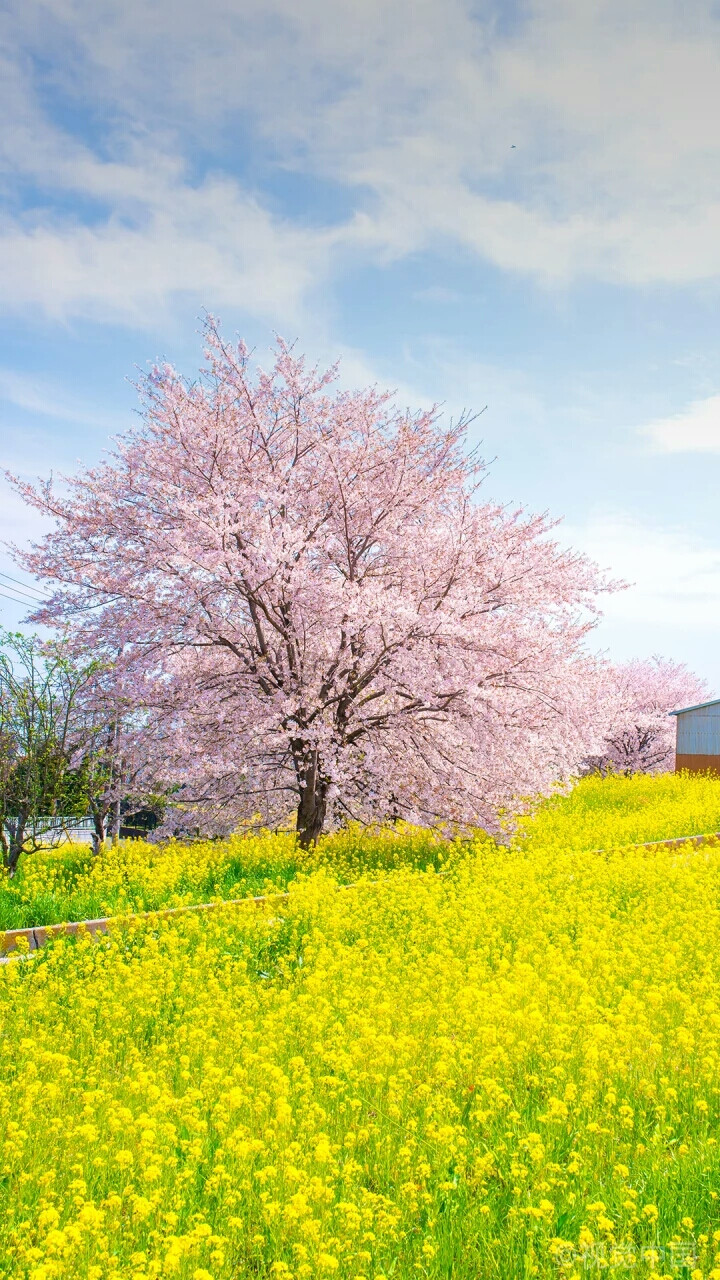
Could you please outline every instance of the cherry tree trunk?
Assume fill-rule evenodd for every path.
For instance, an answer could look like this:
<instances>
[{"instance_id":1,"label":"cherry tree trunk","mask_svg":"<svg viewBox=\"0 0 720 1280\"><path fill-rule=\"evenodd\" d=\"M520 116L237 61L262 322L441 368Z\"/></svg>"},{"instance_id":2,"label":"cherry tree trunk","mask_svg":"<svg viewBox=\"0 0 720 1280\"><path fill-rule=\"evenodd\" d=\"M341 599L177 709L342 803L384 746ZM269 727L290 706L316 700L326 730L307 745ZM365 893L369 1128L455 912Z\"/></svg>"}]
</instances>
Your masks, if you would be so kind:
<instances>
[{"instance_id":1,"label":"cherry tree trunk","mask_svg":"<svg viewBox=\"0 0 720 1280\"><path fill-rule=\"evenodd\" d=\"M297 812L297 828L299 843L302 848L306 849L316 844L324 826L327 808L327 803L325 795L307 790L302 793Z\"/></svg>"},{"instance_id":2,"label":"cherry tree trunk","mask_svg":"<svg viewBox=\"0 0 720 1280\"><path fill-rule=\"evenodd\" d=\"M297 810L297 830L300 847L306 849L316 844L325 824L327 809L328 782L323 776L317 751L295 745L296 770L300 789L300 797Z\"/></svg>"},{"instance_id":3,"label":"cherry tree trunk","mask_svg":"<svg viewBox=\"0 0 720 1280\"><path fill-rule=\"evenodd\" d=\"M25 835L28 818L27 812L21 810L21 813L7 824L10 831L5 863L9 878L14 878L25 843Z\"/></svg>"},{"instance_id":4,"label":"cherry tree trunk","mask_svg":"<svg viewBox=\"0 0 720 1280\"><path fill-rule=\"evenodd\" d=\"M99 806L93 806L91 811L93 823L92 842L93 850L93 854L97 856L105 843L106 835L106 813L105 809Z\"/></svg>"},{"instance_id":5,"label":"cherry tree trunk","mask_svg":"<svg viewBox=\"0 0 720 1280\"><path fill-rule=\"evenodd\" d=\"M17 841L12 841L10 847L7 859L7 864L8 878L12 879L16 875L18 864L22 850L22 843Z\"/></svg>"}]
</instances>

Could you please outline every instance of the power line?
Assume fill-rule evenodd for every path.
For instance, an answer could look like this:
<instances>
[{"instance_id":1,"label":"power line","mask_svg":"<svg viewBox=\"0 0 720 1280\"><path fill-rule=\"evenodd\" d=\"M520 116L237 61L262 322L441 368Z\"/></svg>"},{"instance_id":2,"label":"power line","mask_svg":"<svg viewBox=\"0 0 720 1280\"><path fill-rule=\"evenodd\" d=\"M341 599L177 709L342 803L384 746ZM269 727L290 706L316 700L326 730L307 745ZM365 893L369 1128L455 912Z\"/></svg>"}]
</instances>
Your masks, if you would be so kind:
<instances>
[{"instance_id":1,"label":"power line","mask_svg":"<svg viewBox=\"0 0 720 1280\"><path fill-rule=\"evenodd\" d=\"M12 601L17 604L27 607L28 603L36 605L43 603L43 601L35 599L36 600L31 600L30 598L22 599L16 596L8 594L0 589L0 596Z\"/></svg>"},{"instance_id":2,"label":"power line","mask_svg":"<svg viewBox=\"0 0 720 1280\"><path fill-rule=\"evenodd\" d=\"M38 606L48 602L41 598L26 596L23 593L15 591L11 588L7 588L7 584L0 582L0 586L6 594L9 592L10 598L15 599L17 603L29 604L33 606Z\"/></svg>"},{"instance_id":3,"label":"power line","mask_svg":"<svg viewBox=\"0 0 720 1280\"><path fill-rule=\"evenodd\" d=\"M32 584L26 583L12 576L0 571L0 577L17 584L22 588L24 594L26 590L36 592L39 598L43 602L49 602L48 597L44 595L36 588ZM87 591L94 591L101 594L109 595L107 588L99 587L86 583L80 584L64 582L58 578L60 587L66 587L81 586L82 590Z\"/></svg>"},{"instance_id":4,"label":"power line","mask_svg":"<svg viewBox=\"0 0 720 1280\"><path fill-rule=\"evenodd\" d=\"M21 602L28 603L35 605L43 604L48 602L44 597L36 597L28 595L16 588L10 587L4 582L0 582L0 587L8 591L15 597L22 597Z\"/></svg>"},{"instance_id":5,"label":"power line","mask_svg":"<svg viewBox=\"0 0 720 1280\"><path fill-rule=\"evenodd\" d=\"M43 601L47 598L32 584L27 583L12 576L0 570L0 578L5 579L10 582L15 583L23 589L22 594L33 593L37 594Z\"/></svg>"}]
</instances>

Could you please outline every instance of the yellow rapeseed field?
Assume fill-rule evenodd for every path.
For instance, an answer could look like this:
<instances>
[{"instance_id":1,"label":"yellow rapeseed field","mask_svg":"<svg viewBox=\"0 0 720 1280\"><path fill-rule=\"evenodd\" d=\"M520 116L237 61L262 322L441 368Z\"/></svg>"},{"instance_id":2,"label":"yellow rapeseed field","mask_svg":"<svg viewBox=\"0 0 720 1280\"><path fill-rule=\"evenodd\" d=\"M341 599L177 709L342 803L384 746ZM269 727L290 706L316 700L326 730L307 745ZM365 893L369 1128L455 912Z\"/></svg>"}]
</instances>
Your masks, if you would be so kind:
<instances>
[{"instance_id":1,"label":"yellow rapeseed field","mask_svg":"<svg viewBox=\"0 0 720 1280\"><path fill-rule=\"evenodd\" d=\"M520 823L520 832L539 844L591 849L705 833L720 833L720 778L705 774L685 774L636 775L628 776L617 775L603 778L597 775L586 776L567 794L560 794L543 803Z\"/></svg>"},{"instance_id":2,"label":"yellow rapeseed field","mask_svg":"<svg viewBox=\"0 0 720 1280\"><path fill-rule=\"evenodd\" d=\"M401 866L417 868L440 867L447 855L447 842L427 830L404 828L400 840L396 831L365 829L355 826L323 838L319 847L309 852L298 849L294 834L264 832L236 835L224 840L200 840L190 844L174 841L152 844L137 840L121 841L117 847L108 846L95 858L87 845L63 845L24 856L16 879L0 881L0 930L246 897L285 887L298 874L330 866L335 876L347 882L371 868L382 872ZM720 824L720 791L718 787L718 820Z\"/></svg>"},{"instance_id":3,"label":"yellow rapeseed field","mask_svg":"<svg viewBox=\"0 0 720 1280\"><path fill-rule=\"evenodd\" d=\"M536 828L508 851L483 840L444 849L443 874L417 868L434 848L426 833L345 834L343 878L380 842L375 869L350 888L339 887L320 854L283 899L163 919L134 920L99 941L60 939L28 960L12 960L0 968L0 1277L4 1280L150 1280L226 1280L249 1276L280 1280L384 1280L426 1277L485 1278L615 1276L720 1279L720 844L675 850L614 848L612 809L623 780L609 780L605 812L590 785L597 821L577 846L557 828L552 804L539 812ZM671 783L645 779L663 809ZM700 793L688 782L687 807L697 814Z\"/></svg>"},{"instance_id":4,"label":"yellow rapeseed field","mask_svg":"<svg viewBox=\"0 0 720 1280\"><path fill-rule=\"evenodd\" d=\"M306 853L297 848L292 832L239 834L226 840L202 840L188 845L173 840L160 845L128 840L94 858L88 846L62 846L25 856L14 881L0 880L0 930L244 897L287 886L297 874L328 867L339 880L350 883L365 871L383 872L401 867L441 869L449 846L429 831L405 828L400 832L353 827L322 838L318 849ZM664 775L583 779L573 790L544 802L522 821L516 838L519 843L590 849L720 830L720 781L715 777Z\"/></svg>"},{"instance_id":5,"label":"yellow rapeseed field","mask_svg":"<svg viewBox=\"0 0 720 1280\"><path fill-rule=\"evenodd\" d=\"M718 1149L720 1022L720 850L587 852L539 847L511 853L481 844L454 862L446 876L398 869L381 882L341 889L321 870L294 886L290 898L264 908L224 907L211 915L137 924L98 942L58 941L33 959L2 968L0 1108L4 1133L0 1273L6 1280L172 1276L204 1280L254 1275L282 1277L579 1276L606 1265L641 1276L720 1276L720 1156Z\"/></svg>"}]
</instances>

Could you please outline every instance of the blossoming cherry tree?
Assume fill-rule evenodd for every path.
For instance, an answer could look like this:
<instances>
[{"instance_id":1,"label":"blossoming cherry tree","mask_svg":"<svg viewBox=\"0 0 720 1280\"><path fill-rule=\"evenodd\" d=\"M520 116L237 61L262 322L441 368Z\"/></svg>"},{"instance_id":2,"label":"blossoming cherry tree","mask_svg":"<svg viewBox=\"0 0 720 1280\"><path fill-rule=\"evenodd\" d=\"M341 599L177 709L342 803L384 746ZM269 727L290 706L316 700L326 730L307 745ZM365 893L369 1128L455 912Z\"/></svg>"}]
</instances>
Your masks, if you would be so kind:
<instances>
[{"instance_id":1,"label":"blossoming cherry tree","mask_svg":"<svg viewBox=\"0 0 720 1280\"><path fill-rule=\"evenodd\" d=\"M28 502L54 518L54 529L20 561L52 587L51 602L35 616L44 622L73 626L92 653L121 653L140 700L152 697L173 731L164 735L169 769L183 782L182 803L205 812L216 827L257 813L274 822L295 809L300 840L306 846L342 815L367 820L401 816L419 822L489 823L511 796L536 792L571 770L588 747L593 725L577 696L588 671L582 648L603 584L593 564L551 541L549 520L480 500L483 465L466 447L467 420L444 426L436 412L402 413L375 389L330 392L337 370L318 373L279 341L272 370L253 372L245 345L229 346L209 319L204 376L189 384L169 366L155 367L142 384L143 418L105 462L70 479L62 493L49 484L19 486Z\"/></svg>"}]
</instances>

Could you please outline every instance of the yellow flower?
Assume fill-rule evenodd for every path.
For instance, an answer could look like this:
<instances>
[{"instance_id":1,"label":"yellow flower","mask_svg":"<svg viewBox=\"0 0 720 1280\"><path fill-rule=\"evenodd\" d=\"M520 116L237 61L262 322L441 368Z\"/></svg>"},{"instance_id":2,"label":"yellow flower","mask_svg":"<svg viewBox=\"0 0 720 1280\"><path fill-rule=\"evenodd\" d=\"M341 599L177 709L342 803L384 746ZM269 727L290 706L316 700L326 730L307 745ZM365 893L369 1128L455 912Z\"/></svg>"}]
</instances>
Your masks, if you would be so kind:
<instances>
[{"instance_id":1,"label":"yellow flower","mask_svg":"<svg viewBox=\"0 0 720 1280\"><path fill-rule=\"evenodd\" d=\"M288 897L273 903L127 921L98 942L56 941L36 963L0 969L0 1038L8 1067L0 1076L0 1106L7 1185L0 1225L0 1248L8 1274L50 1280L101 1273L97 1278L224 1276L235 1254L285 1280L333 1275L371 1280L385 1268L405 1277L433 1270L440 1232L458 1256L471 1236L478 1274L512 1275L518 1247L538 1266L569 1277L597 1256L625 1258L625 1240L643 1240L658 1267L668 1242L649 1246L660 1220L681 1223L675 1245L698 1250L715 1225L697 1190L693 1169L703 1167L704 1186L720 1184L720 1147L708 1131L720 1097L720 998L718 994L720 847L632 849L631 840L720 829L720 781L666 777L590 780L525 819L509 850L480 835L455 844L427 831L344 829L300 856L289 833L257 833L186 846L125 846L83 866L68 890L56 850L28 861L28 894L91 892L108 904L125 895L126 906L220 895L226 874L242 885L247 871L295 878ZM588 1223L543 1254L554 1221L574 1221L584 1205ZM500 1188L515 1188L507 1223ZM673 1161L673 1179L658 1176Z\"/></svg>"}]
</instances>

